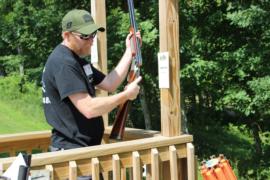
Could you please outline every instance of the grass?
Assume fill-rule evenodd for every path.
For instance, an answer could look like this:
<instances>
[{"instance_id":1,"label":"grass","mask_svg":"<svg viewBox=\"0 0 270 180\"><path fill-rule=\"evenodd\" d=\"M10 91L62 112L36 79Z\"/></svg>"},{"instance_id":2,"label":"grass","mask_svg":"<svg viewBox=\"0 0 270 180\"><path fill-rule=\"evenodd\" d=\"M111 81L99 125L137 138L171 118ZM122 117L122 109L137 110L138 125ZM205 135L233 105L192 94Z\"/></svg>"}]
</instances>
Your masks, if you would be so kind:
<instances>
[{"instance_id":1,"label":"grass","mask_svg":"<svg viewBox=\"0 0 270 180\"><path fill-rule=\"evenodd\" d=\"M24 105L19 102L5 101L7 100L0 99L0 134L6 134L13 133L26 132L33 131L46 130L50 129L50 127L47 123L43 114L42 109L38 107L34 104L30 104Z\"/></svg>"},{"instance_id":2,"label":"grass","mask_svg":"<svg viewBox=\"0 0 270 180\"><path fill-rule=\"evenodd\" d=\"M41 96L41 88L36 86L36 84L27 81L27 77L22 77L14 74L9 76L4 77L0 77L0 134L4 134L24 132L34 131L47 130L51 128L47 123L45 119L41 102L42 97Z\"/></svg>"}]
</instances>

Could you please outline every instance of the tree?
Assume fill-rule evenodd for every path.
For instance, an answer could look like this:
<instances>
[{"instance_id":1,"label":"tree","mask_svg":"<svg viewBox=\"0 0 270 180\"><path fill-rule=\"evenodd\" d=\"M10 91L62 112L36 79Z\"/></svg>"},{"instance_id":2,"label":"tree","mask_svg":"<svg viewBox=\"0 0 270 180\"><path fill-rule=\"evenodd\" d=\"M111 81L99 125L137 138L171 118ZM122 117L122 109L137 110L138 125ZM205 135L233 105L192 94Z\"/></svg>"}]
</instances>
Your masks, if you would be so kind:
<instances>
[{"instance_id":1,"label":"tree","mask_svg":"<svg viewBox=\"0 0 270 180\"><path fill-rule=\"evenodd\" d=\"M181 55L182 64L181 81L183 86L187 104L190 121L193 127L193 132L200 126L214 128L221 126L227 126L231 123L239 127L245 127L249 130L254 141L254 145L249 154L249 160L254 162L244 164L241 160L238 167L241 175L247 178L256 177L263 179L270 176L263 173L267 163L264 159L269 152L269 143L263 142L264 134L269 134L269 111L265 109L269 106L269 71L270 65L268 59L269 55L269 21L267 17L269 16L269 3L264 1L249 1L245 2L241 1L217 1L182 1L182 14L183 22ZM207 147L201 143L206 143L208 138L203 135L204 140L200 138L199 146ZM255 163L258 171L247 171L251 168L252 170ZM214 148L207 148L213 152ZM200 153L204 153L203 149Z\"/></svg>"}]
</instances>

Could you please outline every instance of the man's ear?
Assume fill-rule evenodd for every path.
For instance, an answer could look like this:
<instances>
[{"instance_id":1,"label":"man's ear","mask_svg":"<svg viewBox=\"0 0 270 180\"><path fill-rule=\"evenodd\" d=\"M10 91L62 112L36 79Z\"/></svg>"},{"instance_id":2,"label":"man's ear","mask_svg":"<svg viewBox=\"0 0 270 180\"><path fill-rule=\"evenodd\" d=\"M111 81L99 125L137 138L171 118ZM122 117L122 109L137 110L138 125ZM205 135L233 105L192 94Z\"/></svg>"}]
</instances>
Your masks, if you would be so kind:
<instances>
[{"instance_id":1,"label":"man's ear","mask_svg":"<svg viewBox=\"0 0 270 180\"><path fill-rule=\"evenodd\" d=\"M65 31L63 32L62 33L62 38L65 40L69 40L70 32L66 31Z\"/></svg>"}]
</instances>

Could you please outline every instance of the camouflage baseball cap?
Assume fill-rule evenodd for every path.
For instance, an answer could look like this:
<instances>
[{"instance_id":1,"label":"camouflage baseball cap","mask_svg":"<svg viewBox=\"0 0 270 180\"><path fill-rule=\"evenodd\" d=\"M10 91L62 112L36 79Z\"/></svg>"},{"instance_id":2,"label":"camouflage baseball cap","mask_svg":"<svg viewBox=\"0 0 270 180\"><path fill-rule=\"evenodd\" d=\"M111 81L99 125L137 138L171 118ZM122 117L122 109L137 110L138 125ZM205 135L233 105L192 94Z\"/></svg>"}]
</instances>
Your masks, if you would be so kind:
<instances>
[{"instance_id":1,"label":"camouflage baseball cap","mask_svg":"<svg viewBox=\"0 0 270 180\"><path fill-rule=\"evenodd\" d=\"M75 9L70 11L63 17L62 22L62 31L74 31L78 32L82 34L88 35L98 30L103 32L104 30L105 32L105 28L100 26L96 25L90 13L84 10Z\"/></svg>"}]
</instances>

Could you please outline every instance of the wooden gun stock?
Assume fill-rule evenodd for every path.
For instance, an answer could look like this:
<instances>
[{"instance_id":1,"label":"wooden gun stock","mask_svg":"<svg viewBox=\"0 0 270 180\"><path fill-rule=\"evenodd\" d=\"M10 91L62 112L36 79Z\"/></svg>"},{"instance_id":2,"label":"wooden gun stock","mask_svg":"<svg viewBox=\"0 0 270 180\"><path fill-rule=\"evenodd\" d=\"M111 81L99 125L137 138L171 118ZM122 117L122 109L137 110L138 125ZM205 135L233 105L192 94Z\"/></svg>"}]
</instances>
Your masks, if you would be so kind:
<instances>
[{"instance_id":1,"label":"wooden gun stock","mask_svg":"<svg viewBox=\"0 0 270 180\"><path fill-rule=\"evenodd\" d=\"M109 138L111 139L118 140L122 140L124 135L125 124L127 119L129 110L130 110L131 102L132 101L128 100L127 101L120 105L117 112L116 116L111 133ZM136 74L134 71L130 71L128 77L128 83L129 83L135 80L136 76Z\"/></svg>"},{"instance_id":2,"label":"wooden gun stock","mask_svg":"<svg viewBox=\"0 0 270 180\"><path fill-rule=\"evenodd\" d=\"M127 100L124 104L121 104L117 113L115 122L114 122L112 130L109 138L112 139L118 140L122 140L123 138L125 126L126 121L130 107L131 101Z\"/></svg>"}]
</instances>

